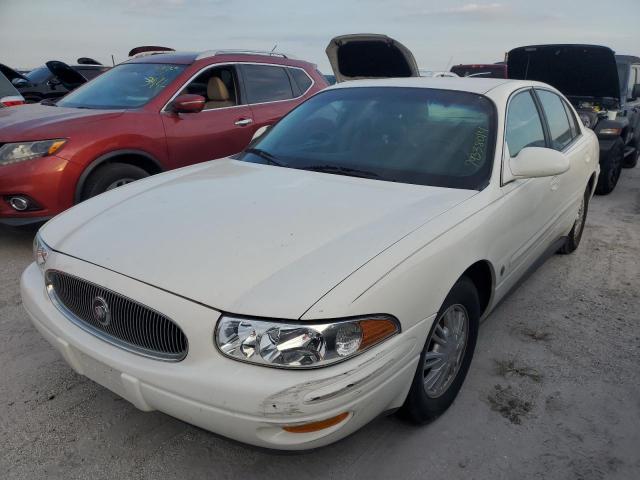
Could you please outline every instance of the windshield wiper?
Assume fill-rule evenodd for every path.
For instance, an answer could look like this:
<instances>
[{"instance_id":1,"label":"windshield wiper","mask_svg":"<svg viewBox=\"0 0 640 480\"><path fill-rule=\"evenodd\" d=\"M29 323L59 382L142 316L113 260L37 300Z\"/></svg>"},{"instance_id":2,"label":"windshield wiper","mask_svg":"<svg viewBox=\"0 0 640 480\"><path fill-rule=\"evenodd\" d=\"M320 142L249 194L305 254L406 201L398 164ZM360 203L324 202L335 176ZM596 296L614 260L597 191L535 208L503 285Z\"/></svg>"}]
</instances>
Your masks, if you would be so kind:
<instances>
[{"instance_id":1,"label":"windshield wiper","mask_svg":"<svg viewBox=\"0 0 640 480\"><path fill-rule=\"evenodd\" d=\"M376 178L380 178L380 175L374 172L367 171L358 169L340 166L332 165L310 165L308 166L296 167L300 169L326 173L328 173L363 178L367 178L371 179Z\"/></svg>"},{"instance_id":2,"label":"windshield wiper","mask_svg":"<svg viewBox=\"0 0 640 480\"><path fill-rule=\"evenodd\" d=\"M277 157L266 151L258 148L249 148L244 151L247 153L251 153L256 155L273 165L278 166L284 167L285 165L279 161L278 161Z\"/></svg>"}]
</instances>

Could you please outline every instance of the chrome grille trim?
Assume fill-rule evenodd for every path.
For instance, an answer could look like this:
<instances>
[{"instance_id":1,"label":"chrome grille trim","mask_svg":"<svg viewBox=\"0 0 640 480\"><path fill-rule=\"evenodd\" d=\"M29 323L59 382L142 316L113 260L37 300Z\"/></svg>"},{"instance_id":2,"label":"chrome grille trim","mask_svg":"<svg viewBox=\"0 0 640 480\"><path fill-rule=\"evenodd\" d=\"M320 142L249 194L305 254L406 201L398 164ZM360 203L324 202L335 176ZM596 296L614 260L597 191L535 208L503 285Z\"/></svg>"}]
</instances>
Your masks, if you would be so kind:
<instances>
[{"instance_id":1,"label":"chrome grille trim","mask_svg":"<svg viewBox=\"0 0 640 480\"><path fill-rule=\"evenodd\" d=\"M188 342L186 336L179 326L166 316L125 296L78 277L56 270L47 270L45 274L46 289L52 302L70 321L87 332L117 347L133 353L158 360L176 362L183 360L188 353ZM100 297L105 300L107 321L100 323L94 314L94 302Z\"/></svg>"}]
</instances>

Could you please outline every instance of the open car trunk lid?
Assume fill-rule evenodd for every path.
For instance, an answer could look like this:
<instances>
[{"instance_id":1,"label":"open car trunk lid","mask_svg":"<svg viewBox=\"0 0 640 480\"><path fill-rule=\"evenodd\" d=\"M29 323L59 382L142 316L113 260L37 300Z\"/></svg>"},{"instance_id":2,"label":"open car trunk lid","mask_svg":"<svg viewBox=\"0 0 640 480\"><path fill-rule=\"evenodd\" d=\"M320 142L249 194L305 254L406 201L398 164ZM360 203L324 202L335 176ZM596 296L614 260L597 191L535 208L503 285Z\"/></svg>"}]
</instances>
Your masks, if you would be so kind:
<instances>
[{"instance_id":1,"label":"open car trunk lid","mask_svg":"<svg viewBox=\"0 0 640 480\"><path fill-rule=\"evenodd\" d=\"M337 82L358 79L400 77L418 77L419 73L417 64L413 55L409 49L399 42L385 35L377 34L351 34L334 37L325 49L337 81Z\"/></svg>"},{"instance_id":2,"label":"open car trunk lid","mask_svg":"<svg viewBox=\"0 0 640 480\"><path fill-rule=\"evenodd\" d=\"M53 73L64 87L68 90L72 90L87 82L87 79L77 71L73 69L65 63L60 61L50 61L46 63L47 68Z\"/></svg>"},{"instance_id":3,"label":"open car trunk lid","mask_svg":"<svg viewBox=\"0 0 640 480\"><path fill-rule=\"evenodd\" d=\"M512 79L519 79L540 81L552 85L568 97L588 97L620 99L618 72L614 52L608 47L589 45L544 45L519 47L507 53L508 77Z\"/></svg>"}]
</instances>

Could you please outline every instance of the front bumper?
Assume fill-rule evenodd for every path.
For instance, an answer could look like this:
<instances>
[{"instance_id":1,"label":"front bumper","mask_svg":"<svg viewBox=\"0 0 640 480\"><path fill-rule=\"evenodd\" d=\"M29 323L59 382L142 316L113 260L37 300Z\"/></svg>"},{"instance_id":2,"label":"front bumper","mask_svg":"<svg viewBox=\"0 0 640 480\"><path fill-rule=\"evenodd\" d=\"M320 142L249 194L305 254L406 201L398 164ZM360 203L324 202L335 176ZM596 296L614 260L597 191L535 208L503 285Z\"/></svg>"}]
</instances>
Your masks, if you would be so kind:
<instances>
[{"instance_id":1,"label":"front bumper","mask_svg":"<svg viewBox=\"0 0 640 480\"><path fill-rule=\"evenodd\" d=\"M213 333L219 312L102 268L56 253L47 261L48 267L62 270L127 295L167 315L182 328L189 340L189 353L182 362L171 363L145 358L114 347L74 325L49 300L39 268L34 263L24 272L21 282L23 303L34 325L61 354L73 369L111 390L144 411L158 410L197 426L239 441L267 448L294 450L314 448L331 443L352 433L383 412L402 405L412 381L431 317L354 359L332 366L311 370L282 370L246 364L229 359L218 352L213 343ZM312 433L289 433L281 427L324 420L348 411L348 417L337 425Z\"/></svg>"},{"instance_id":2,"label":"front bumper","mask_svg":"<svg viewBox=\"0 0 640 480\"><path fill-rule=\"evenodd\" d=\"M19 226L40 223L71 207L74 199L75 187L82 171L81 166L54 155L0 167L0 224ZM35 201L41 208L33 210L19 212L13 209L5 198L13 195L26 195Z\"/></svg>"}]
</instances>

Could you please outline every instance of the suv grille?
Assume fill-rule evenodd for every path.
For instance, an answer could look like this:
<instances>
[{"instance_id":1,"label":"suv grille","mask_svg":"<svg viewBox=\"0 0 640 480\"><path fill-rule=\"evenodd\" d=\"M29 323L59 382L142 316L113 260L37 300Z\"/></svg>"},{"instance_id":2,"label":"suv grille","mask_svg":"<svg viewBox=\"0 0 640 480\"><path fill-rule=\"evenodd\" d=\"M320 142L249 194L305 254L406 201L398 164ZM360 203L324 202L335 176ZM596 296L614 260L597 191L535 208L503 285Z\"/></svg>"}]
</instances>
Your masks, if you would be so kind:
<instances>
[{"instance_id":1,"label":"suv grille","mask_svg":"<svg viewBox=\"0 0 640 480\"><path fill-rule=\"evenodd\" d=\"M122 295L79 278L59 271L47 270L46 275L47 290L54 304L74 323L88 332L114 345L134 353L157 359L168 361L179 361L185 358L188 348L187 338L181 329L169 318L141 304Z\"/></svg>"}]
</instances>

